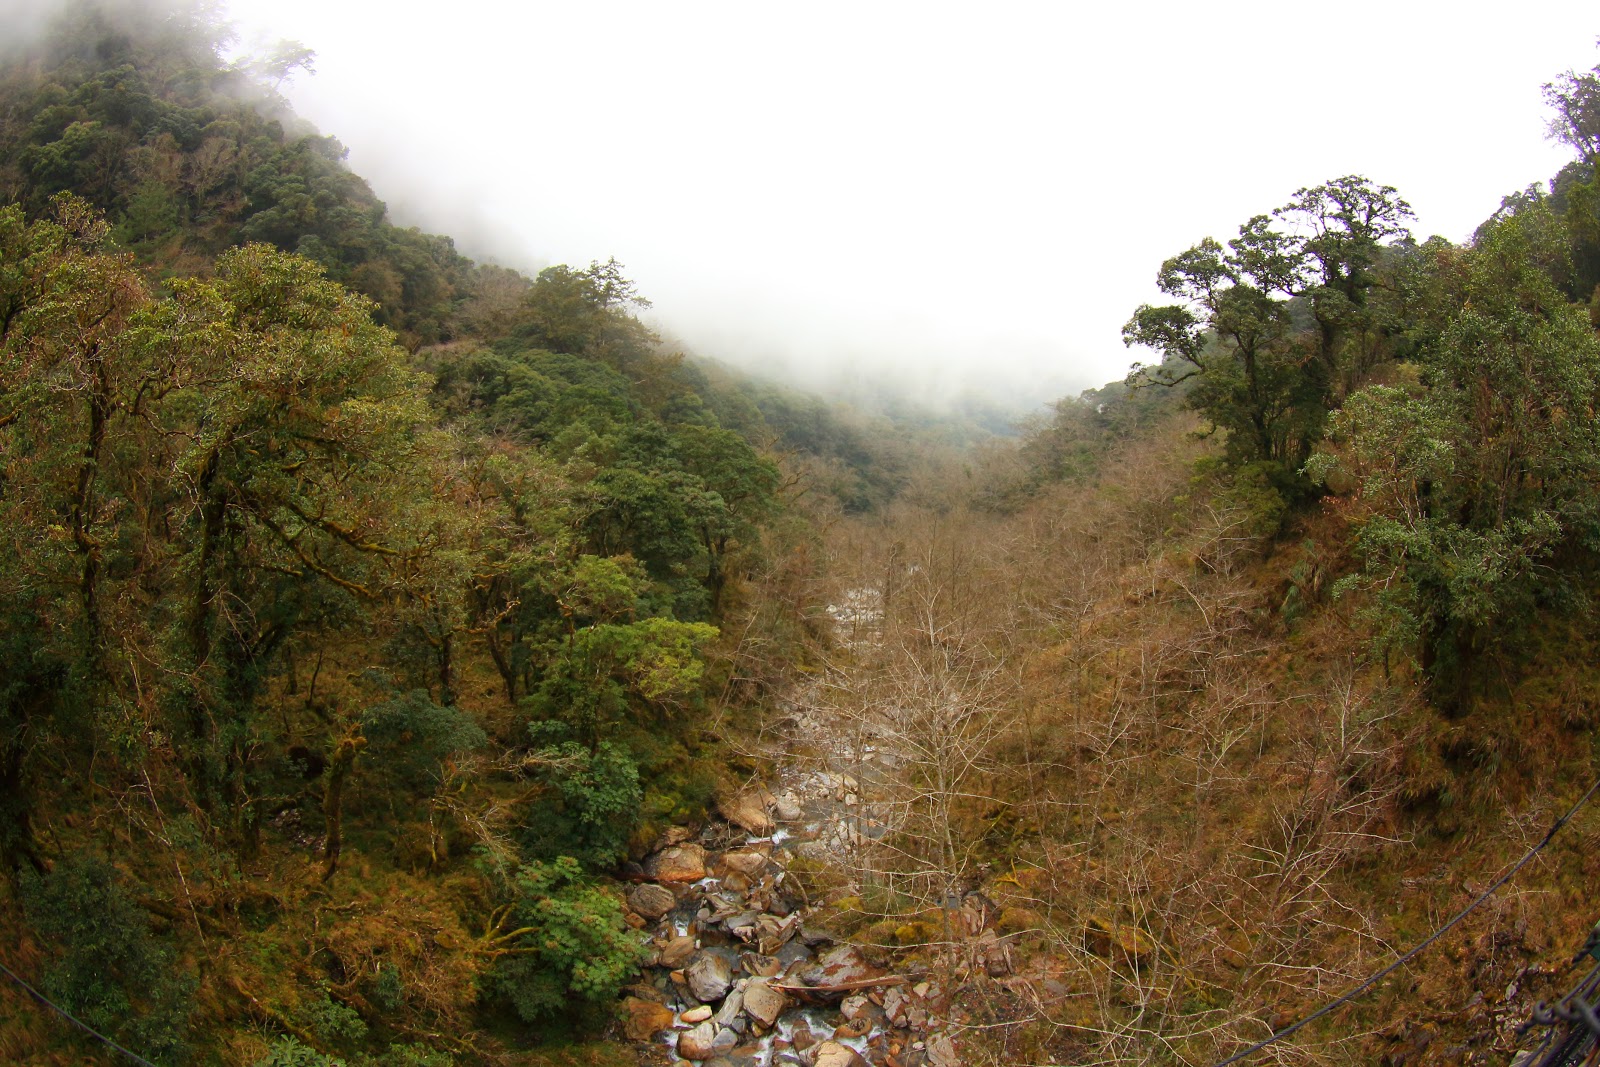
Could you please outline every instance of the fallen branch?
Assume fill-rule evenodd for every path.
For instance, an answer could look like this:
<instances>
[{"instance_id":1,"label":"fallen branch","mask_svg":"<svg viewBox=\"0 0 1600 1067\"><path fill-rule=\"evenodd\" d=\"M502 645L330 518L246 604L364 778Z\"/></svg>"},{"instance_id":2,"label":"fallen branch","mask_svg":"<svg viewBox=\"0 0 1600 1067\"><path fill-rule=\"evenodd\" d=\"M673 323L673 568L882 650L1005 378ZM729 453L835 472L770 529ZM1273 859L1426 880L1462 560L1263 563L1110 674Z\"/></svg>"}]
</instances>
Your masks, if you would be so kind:
<instances>
[{"instance_id":1,"label":"fallen branch","mask_svg":"<svg viewBox=\"0 0 1600 1067\"><path fill-rule=\"evenodd\" d=\"M909 979L902 976L887 976L882 978L864 979L827 985L789 985L769 983L768 988L799 994L847 992L855 990L885 986L910 984Z\"/></svg>"}]
</instances>

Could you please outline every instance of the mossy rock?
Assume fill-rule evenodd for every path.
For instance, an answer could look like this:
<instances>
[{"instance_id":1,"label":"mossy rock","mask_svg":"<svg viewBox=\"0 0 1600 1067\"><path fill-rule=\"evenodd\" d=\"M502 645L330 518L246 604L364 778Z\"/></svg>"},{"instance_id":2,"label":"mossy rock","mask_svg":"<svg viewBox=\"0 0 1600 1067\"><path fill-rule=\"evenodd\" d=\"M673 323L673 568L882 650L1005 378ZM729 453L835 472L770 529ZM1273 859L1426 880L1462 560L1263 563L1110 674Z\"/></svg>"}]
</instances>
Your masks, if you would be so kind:
<instances>
[{"instance_id":1,"label":"mossy rock","mask_svg":"<svg viewBox=\"0 0 1600 1067\"><path fill-rule=\"evenodd\" d=\"M1084 925L1084 944L1086 949L1096 956L1144 965L1154 962L1159 947L1150 935L1138 927L1095 915L1088 918Z\"/></svg>"},{"instance_id":2,"label":"mossy rock","mask_svg":"<svg viewBox=\"0 0 1600 1067\"><path fill-rule=\"evenodd\" d=\"M1044 916L1035 910L1019 906L1009 906L1002 909L996 920L995 929L999 934L1043 934L1046 923Z\"/></svg>"},{"instance_id":3,"label":"mossy rock","mask_svg":"<svg viewBox=\"0 0 1600 1067\"><path fill-rule=\"evenodd\" d=\"M857 944L877 946L889 946L903 943L898 940L897 933L900 925L896 919L884 919L861 928L852 935L851 940Z\"/></svg>"},{"instance_id":4,"label":"mossy rock","mask_svg":"<svg viewBox=\"0 0 1600 1067\"><path fill-rule=\"evenodd\" d=\"M919 946L929 944L943 939L940 927L932 923L924 921L915 921L899 925L894 932L895 942L902 946Z\"/></svg>"}]
</instances>

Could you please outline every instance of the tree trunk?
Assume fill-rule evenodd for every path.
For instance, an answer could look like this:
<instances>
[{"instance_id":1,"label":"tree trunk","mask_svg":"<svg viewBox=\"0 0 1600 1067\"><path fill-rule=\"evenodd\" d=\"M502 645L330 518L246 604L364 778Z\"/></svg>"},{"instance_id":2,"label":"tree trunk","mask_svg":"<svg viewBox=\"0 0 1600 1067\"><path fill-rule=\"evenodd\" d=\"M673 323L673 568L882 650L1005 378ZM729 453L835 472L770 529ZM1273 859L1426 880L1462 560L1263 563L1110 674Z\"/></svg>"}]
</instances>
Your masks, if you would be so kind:
<instances>
[{"instance_id":1,"label":"tree trunk","mask_svg":"<svg viewBox=\"0 0 1600 1067\"><path fill-rule=\"evenodd\" d=\"M353 731L337 743L329 763L328 782L324 798L325 836L321 881L325 883L331 880L337 869L342 843L342 807L344 788L357 754L366 744L366 739Z\"/></svg>"}]
</instances>

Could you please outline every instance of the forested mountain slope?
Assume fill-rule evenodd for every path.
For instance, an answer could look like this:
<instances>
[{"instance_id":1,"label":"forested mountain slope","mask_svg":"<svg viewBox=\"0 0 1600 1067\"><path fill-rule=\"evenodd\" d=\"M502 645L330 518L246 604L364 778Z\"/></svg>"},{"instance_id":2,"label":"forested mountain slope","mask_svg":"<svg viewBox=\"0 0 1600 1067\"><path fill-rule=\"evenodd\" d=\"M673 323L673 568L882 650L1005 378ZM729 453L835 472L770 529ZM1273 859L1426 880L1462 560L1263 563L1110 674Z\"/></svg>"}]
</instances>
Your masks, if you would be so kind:
<instances>
[{"instance_id":1,"label":"forested mountain slope","mask_svg":"<svg viewBox=\"0 0 1600 1067\"><path fill-rule=\"evenodd\" d=\"M296 47L229 65L208 6L73 2L39 35L0 44L0 935L0 961L90 1026L161 1064L635 1063L666 1052L617 1040L616 1000L635 983L644 920L618 884L657 843L716 826L713 807L762 775L837 783L840 832L828 846L788 853L782 873L823 937L851 937L881 971L851 1008L878 1028L869 1059L909 1067L935 1055L894 1019L920 987L969 1063L1215 1063L1316 1008L1433 931L1538 840L1596 774L1595 567L1600 530L1600 71L1552 82L1553 131L1576 156L1552 183L1511 197L1465 246L1415 241L1400 192L1356 175L1314 186L1159 266L1168 304L1135 308L1125 336L1149 361L1126 380L1065 401L1020 440L972 447L956 424L866 417L678 356L638 319L645 302L614 260L521 275L468 261L446 239L396 227L336 144L293 117L273 86L309 58ZM1284 1064L1500 1063L1537 998L1558 995L1593 911L1595 810L1586 810L1448 940L1349 1007L1261 1053ZM31 1065L115 1060L7 982L0 985L0 1058Z\"/></svg>"},{"instance_id":2,"label":"forested mountain slope","mask_svg":"<svg viewBox=\"0 0 1600 1067\"><path fill-rule=\"evenodd\" d=\"M1328 1004L1437 930L1527 853L1595 782L1600 372L1594 271L1600 70L1553 81L1554 132L1580 156L1550 184L1509 198L1466 246L1412 240L1409 208L1396 190L1353 175L1299 191L1225 241L1207 240L1161 264L1157 281L1173 302L1135 309L1124 336L1156 357L1121 384L1060 403L1053 421L939 497L906 501L832 534L837 581L882 612L830 665L823 705L910 770L862 800L901 813L900 834L863 847L834 907L859 938L966 976L974 1062L1215 1064ZM1571 963L1595 919L1593 838L1600 814L1588 806L1438 945L1340 1010L1258 1053L1258 1063L1508 1064L1539 998L1559 998L1583 972ZM951 886L973 935L949 940Z\"/></svg>"},{"instance_id":3,"label":"forested mountain slope","mask_svg":"<svg viewBox=\"0 0 1600 1067\"><path fill-rule=\"evenodd\" d=\"M298 55L227 68L206 6L69 4L36 42L8 42L0 82L0 414L0 849L7 877L0 914L9 965L85 1022L159 1062L485 1063L528 1041L603 1031L639 951L616 897L595 880L668 822L699 817L731 775L725 760L705 760L705 712L760 692L760 671L732 673L740 635L784 646L804 629L797 611L757 620L745 590L753 572L770 579L805 533L787 518L769 431L751 401L663 349L632 312L645 304L614 262L548 269L533 279L468 262L444 239L394 227L333 140L303 127L269 88ZM79 1062L91 1052L16 989L6 989L0 1047L8 1062Z\"/></svg>"}]
</instances>

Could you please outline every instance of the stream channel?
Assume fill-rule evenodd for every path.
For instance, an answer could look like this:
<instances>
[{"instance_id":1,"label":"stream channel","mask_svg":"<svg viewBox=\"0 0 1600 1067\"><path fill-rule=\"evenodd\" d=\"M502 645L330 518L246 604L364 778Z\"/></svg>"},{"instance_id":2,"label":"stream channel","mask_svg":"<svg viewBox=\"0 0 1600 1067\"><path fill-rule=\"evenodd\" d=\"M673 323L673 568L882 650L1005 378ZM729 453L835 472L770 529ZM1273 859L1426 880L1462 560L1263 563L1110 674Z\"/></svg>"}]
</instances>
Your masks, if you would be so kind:
<instances>
[{"instance_id":1,"label":"stream channel","mask_svg":"<svg viewBox=\"0 0 1600 1067\"><path fill-rule=\"evenodd\" d=\"M959 1067L961 1060L945 1027L950 1004L937 978L885 969L811 920L818 909L788 869L798 856L835 864L865 839L883 836L890 810L865 798L897 765L893 754L871 744L849 743L829 732L826 714L799 699L786 707L785 745L773 791L759 787L719 802L720 817L698 831L673 827L640 865L629 865L628 911L649 953L643 978L624 1002L625 1030L631 1039L647 1044L646 1062L695 1063L708 1067Z\"/></svg>"}]
</instances>

